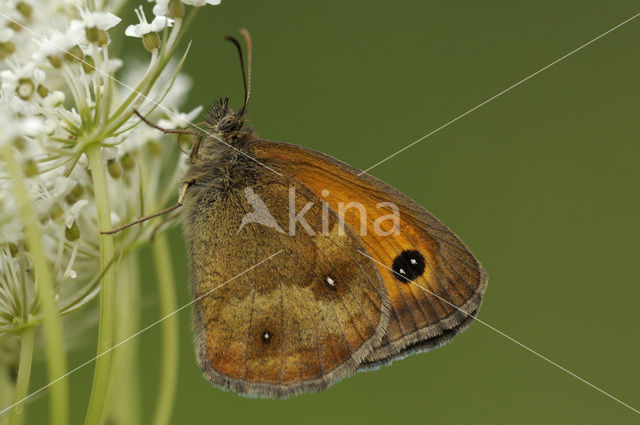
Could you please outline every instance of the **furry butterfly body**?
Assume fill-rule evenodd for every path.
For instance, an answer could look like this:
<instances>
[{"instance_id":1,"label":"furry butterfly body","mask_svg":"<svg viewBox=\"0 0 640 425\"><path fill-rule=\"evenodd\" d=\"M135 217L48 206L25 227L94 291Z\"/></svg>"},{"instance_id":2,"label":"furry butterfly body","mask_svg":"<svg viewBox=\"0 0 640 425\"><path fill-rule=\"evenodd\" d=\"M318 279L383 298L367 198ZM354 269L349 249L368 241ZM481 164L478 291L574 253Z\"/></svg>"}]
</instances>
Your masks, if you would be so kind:
<instances>
[{"instance_id":1,"label":"furry butterfly body","mask_svg":"<svg viewBox=\"0 0 640 425\"><path fill-rule=\"evenodd\" d=\"M206 120L208 133L214 137L204 138L197 156L190 160L183 180L187 183L185 229L191 260L191 286L194 299L194 338L199 363L206 377L214 384L250 396L285 397L300 393L322 390L345 376L415 352L427 350L445 343L472 322L486 289L487 275L475 257L453 232L413 200L390 186L331 157L302 147L258 138L252 130L246 128L242 112L234 113L224 100L213 105ZM243 217L256 212L246 196L246 189L258 196L278 226L266 226L258 222L243 224ZM380 218L389 212L379 205L395 204L400 211L396 230L380 235ZM292 222L292 212L304 211L303 220ZM257 268L250 267L279 251L277 255ZM362 208L342 209L343 204L358 203Z\"/></svg>"}]
</instances>

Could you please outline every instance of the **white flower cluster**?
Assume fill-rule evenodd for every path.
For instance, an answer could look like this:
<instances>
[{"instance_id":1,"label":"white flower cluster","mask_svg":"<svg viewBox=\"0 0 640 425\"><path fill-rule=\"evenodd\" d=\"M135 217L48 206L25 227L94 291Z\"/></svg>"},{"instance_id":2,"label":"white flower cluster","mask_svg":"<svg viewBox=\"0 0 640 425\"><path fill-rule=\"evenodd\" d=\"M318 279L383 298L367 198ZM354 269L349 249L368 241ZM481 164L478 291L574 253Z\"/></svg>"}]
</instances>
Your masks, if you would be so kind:
<instances>
[{"instance_id":1,"label":"white flower cluster","mask_svg":"<svg viewBox=\"0 0 640 425\"><path fill-rule=\"evenodd\" d=\"M153 7L154 20L148 24L142 5L136 10L140 23L122 29L118 2L70 0L3 0L0 4L0 341L18 333L26 316L37 323L39 311L37 293L25 231L9 169L9 161L17 164L37 218L48 263L53 274L58 308L64 313L74 310L91 299L99 290L99 235L94 183L86 152L90 146L100 146L107 175L113 225L122 224L164 206L176 193L181 162L174 139L168 139L160 132L144 125L133 113L136 109L153 121L164 119L164 125L184 125L200 113L201 107L182 115L178 110L190 87L189 79L178 72L183 61L175 57L186 5L198 6L220 3L212 0L156 0ZM112 38L125 36L140 37L149 53L143 51L146 63L113 57L110 48ZM122 254L145 241L153 231L152 224L125 231L118 238L117 251ZM164 38L157 35L164 31L168 32Z\"/></svg>"}]
</instances>

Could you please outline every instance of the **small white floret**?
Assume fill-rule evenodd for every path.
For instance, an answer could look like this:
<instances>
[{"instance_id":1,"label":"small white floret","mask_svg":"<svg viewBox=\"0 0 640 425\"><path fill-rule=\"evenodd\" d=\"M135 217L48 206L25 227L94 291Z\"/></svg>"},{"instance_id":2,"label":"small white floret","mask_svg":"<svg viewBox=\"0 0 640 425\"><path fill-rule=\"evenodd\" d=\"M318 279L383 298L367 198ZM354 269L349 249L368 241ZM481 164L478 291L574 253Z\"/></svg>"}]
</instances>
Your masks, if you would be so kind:
<instances>
[{"instance_id":1,"label":"small white floret","mask_svg":"<svg viewBox=\"0 0 640 425\"><path fill-rule=\"evenodd\" d=\"M146 34L154 32L158 32L173 25L173 20L165 16L156 16L151 23L148 22L141 5L140 8L135 11L140 23L135 25L129 25L125 31L125 35L138 38L142 37Z\"/></svg>"}]
</instances>

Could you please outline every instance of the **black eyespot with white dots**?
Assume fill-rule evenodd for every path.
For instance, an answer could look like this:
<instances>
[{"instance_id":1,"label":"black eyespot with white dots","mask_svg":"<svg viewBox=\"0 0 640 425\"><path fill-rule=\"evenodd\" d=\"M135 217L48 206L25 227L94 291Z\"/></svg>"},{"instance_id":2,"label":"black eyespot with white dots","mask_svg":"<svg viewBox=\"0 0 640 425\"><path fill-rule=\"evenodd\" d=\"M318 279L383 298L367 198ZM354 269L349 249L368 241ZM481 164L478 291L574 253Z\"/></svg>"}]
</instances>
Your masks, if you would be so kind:
<instances>
[{"instance_id":1,"label":"black eyespot with white dots","mask_svg":"<svg viewBox=\"0 0 640 425\"><path fill-rule=\"evenodd\" d=\"M272 338L272 334L267 330L266 330L262 332L261 338L262 340L265 344L270 342Z\"/></svg>"},{"instance_id":2,"label":"black eyespot with white dots","mask_svg":"<svg viewBox=\"0 0 640 425\"><path fill-rule=\"evenodd\" d=\"M392 266L393 273L395 278L402 282L409 282L420 276L424 273L426 264L424 256L418 250L403 250L394 260Z\"/></svg>"}]
</instances>

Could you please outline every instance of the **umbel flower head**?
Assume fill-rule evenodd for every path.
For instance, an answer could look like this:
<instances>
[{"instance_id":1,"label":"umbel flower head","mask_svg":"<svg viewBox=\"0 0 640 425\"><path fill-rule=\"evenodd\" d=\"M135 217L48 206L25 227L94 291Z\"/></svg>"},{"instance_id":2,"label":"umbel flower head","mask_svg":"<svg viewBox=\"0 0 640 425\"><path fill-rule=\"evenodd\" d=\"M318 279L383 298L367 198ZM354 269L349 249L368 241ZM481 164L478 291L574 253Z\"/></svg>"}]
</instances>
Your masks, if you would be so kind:
<instances>
[{"instance_id":1,"label":"umbel flower head","mask_svg":"<svg viewBox=\"0 0 640 425\"><path fill-rule=\"evenodd\" d=\"M180 71L187 54L178 55L180 39L200 7L220 1L190 0L156 0L150 8L149 0L132 11L117 10L127 2L111 0L0 0L0 205L0 395L3 400L19 400L13 406L0 406L0 417L11 410L11 424L22 424L23 401L28 399L30 360L35 350L44 350L50 389L50 423L69 424L66 350L78 339L77 332L86 328L87 317L97 317L88 303L99 295L98 338L94 376L85 423L111 421L107 394L124 394L129 381L112 372L125 364L125 354L110 357L121 341L138 330L134 323L139 306L132 300L139 285L133 252L165 229L150 221L112 236L107 231L164 207L176 196L182 163L176 143L161 132L141 124L136 112L164 125L186 126L202 111L200 107L180 112L191 83ZM130 57L113 56L112 39L141 40L143 46L126 49ZM18 364L17 381L8 383L15 393L7 399L4 379L13 367ZM161 297L173 290L169 271L158 278ZM120 18L135 13L139 22L124 29ZM171 408L167 397L162 397L165 422L159 417L159 423L168 423ZM154 249L163 258L158 267L169 267L170 256ZM128 372L135 373L135 358L128 356ZM145 6L154 10L150 23L145 15ZM160 306L172 312L171 300Z\"/></svg>"},{"instance_id":2,"label":"umbel flower head","mask_svg":"<svg viewBox=\"0 0 640 425\"><path fill-rule=\"evenodd\" d=\"M135 10L139 23L123 29L119 12L108 11L106 1L96 1L96 8L89 10L81 1L45 0L9 0L0 3L0 13L9 19L0 19L0 346L27 328L44 320L37 277L33 267L33 254L26 237L27 224L21 215L19 196L24 196L36 218L46 263L53 277L55 302L61 315L71 313L87 304L100 290L100 279L105 271L99 237L101 228L98 219L96 176L103 174L110 202L109 221L116 226L161 208L175 196L182 162L174 140L142 124L133 113L136 109L153 121L164 119L167 125L187 125L201 111L199 107L188 113L180 113L180 108L190 87L190 80L180 72L184 57L176 57L179 35L184 29L181 15L169 17L169 11L219 2L159 0L153 5L154 18L148 23L142 4ZM115 257L108 260L113 263L148 242L156 224L148 223L116 236ZM146 57L146 62L113 57L110 40L124 35L141 39L150 54L141 49L135 53ZM104 174L92 169L86 153L94 147L99 147ZM17 169L25 192L16 192L11 171ZM166 32L166 45L161 46L159 33Z\"/></svg>"}]
</instances>

